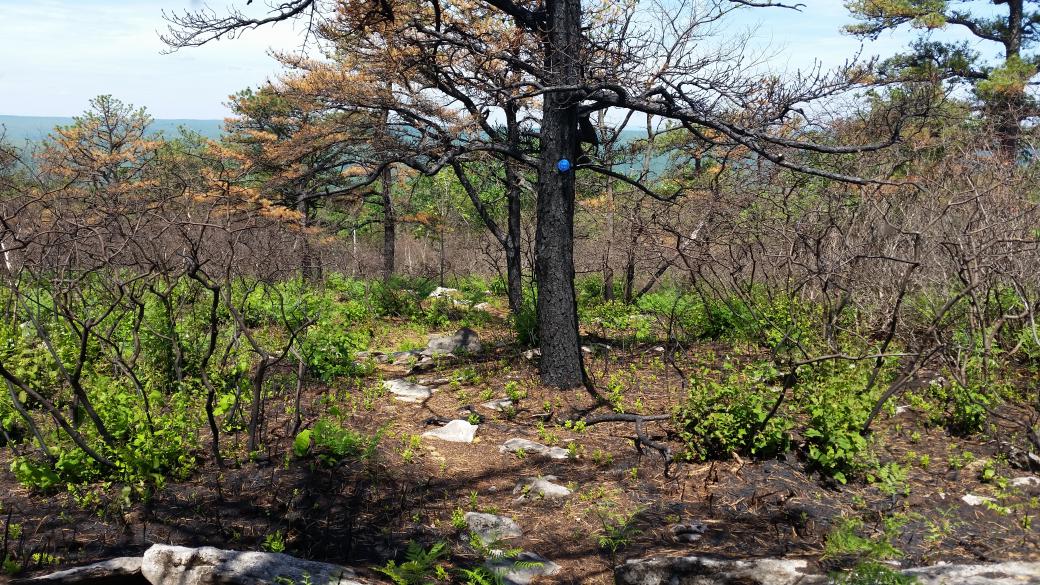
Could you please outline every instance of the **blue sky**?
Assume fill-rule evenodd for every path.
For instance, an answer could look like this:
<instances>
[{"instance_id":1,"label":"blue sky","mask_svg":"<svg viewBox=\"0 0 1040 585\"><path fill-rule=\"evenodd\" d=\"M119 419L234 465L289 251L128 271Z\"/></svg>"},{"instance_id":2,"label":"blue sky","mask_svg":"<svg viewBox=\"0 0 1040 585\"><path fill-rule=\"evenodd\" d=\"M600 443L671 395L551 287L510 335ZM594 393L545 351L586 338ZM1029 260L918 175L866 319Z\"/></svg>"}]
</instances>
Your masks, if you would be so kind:
<instances>
[{"instance_id":1,"label":"blue sky","mask_svg":"<svg viewBox=\"0 0 1040 585\"><path fill-rule=\"evenodd\" d=\"M202 5L196 0L0 0L0 53L4 58L0 73L0 115L71 116L84 110L90 97L107 93L129 103L144 107L156 118L221 118L228 114L223 104L229 95L245 87L258 85L279 71L276 62L268 55L268 49L291 50L300 44L300 31L288 26L251 31L240 38L164 55L158 31L165 30L161 10L185 10ZM780 69L806 68L818 59L826 66L838 65L861 47L860 41L841 34L840 27L851 22L840 0L802 0L806 7L800 12L776 9L747 9L727 25L736 31L754 28L756 45L770 47L771 66ZM888 34L864 47L864 55L891 55L912 37L908 33ZM226 4L221 0L213 0L209 5L219 11ZM252 7L262 6L264 0L256 0Z\"/></svg>"}]
</instances>

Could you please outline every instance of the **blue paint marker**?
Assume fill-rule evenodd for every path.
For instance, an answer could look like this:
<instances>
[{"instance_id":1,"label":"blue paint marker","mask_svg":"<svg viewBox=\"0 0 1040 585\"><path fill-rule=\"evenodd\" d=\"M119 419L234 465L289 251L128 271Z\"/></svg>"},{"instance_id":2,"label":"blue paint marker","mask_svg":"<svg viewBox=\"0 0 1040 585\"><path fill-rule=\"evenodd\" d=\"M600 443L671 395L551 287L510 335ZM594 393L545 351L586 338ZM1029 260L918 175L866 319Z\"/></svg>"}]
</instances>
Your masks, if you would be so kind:
<instances>
[{"instance_id":1,"label":"blue paint marker","mask_svg":"<svg viewBox=\"0 0 1040 585\"><path fill-rule=\"evenodd\" d=\"M562 159L558 161L556 166L560 172L568 172L571 168L571 162L567 159Z\"/></svg>"}]
</instances>

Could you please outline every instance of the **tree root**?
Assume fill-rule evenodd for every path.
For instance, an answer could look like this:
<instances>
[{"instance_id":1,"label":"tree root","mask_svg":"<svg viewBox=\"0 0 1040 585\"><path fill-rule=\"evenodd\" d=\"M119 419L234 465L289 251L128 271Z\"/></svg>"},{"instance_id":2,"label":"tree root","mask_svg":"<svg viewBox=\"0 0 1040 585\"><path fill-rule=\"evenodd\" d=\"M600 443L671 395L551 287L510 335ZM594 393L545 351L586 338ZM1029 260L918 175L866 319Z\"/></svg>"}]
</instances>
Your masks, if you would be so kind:
<instances>
[{"instance_id":1,"label":"tree root","mask_svg":"<svg viewBox=\"0 0 1040 585\"><path fill-rule=\"evenodd\" d=\"M644 454L643 445L656 451L663 457L664 467L664 477L669 477L670 467L674 460L674 456L669 446L651 439L645 432L645 423L654 421L667 420L673 418L669 415L643 415L619 413L606 414L586 417L581 421L587 426L610 422L633 422L636 435L635 440L635 445L640 454Z\"/></svg>"}]
</instances>

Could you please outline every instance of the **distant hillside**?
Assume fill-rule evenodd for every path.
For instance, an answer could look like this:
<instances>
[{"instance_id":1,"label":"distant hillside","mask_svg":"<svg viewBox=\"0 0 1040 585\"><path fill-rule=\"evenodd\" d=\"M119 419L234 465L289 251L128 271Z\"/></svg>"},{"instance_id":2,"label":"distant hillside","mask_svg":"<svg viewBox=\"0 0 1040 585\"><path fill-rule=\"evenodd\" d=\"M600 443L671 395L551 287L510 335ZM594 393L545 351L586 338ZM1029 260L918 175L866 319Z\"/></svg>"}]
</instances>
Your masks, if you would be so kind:
<instances>
[{"instance_id":1,"label":"distant hillside","mask_svg":"<svg viewBox=\"0 0 1040 585\"><path fill-rule=\"evenodd\" d=\"M0 124L4 129L5 139L9 144L20 145L27 141L36 142L45 138L57 125L70 125L74 120L70 117L14 116L0 115ZM223 120L171 119L155 119L148 130L152 133L157 133L161 132L168 137L176 136L179 132L179 128L183 127L213 139L219 138L222 134Z\"/></svg>"}]
</instances>

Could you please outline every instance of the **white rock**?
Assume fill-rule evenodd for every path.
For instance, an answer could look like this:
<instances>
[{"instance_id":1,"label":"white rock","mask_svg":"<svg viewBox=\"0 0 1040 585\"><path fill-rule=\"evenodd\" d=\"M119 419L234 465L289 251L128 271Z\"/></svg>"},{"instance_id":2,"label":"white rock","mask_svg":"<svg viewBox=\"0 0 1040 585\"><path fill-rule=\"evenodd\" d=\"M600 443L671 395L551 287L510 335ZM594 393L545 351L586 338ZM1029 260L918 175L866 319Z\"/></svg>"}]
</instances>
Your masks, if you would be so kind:
<instances>
[{"instance_id":1,"label":"white rock","mask_svg":"<svg viewBox=\"0 0 1040 585\"><path fill-rule=\"evenodd\" d=\"M983 496L979 496L971 494L966 494L960 499L970 506L978 506L988 502L995 502L994 498Z\"/></svg>"},{"instance_id":2,"label":"white rock","mask_svg":"<svg viewBox=\"0 0 1040 585\"><path fill-rule=\"evenodd\" d=\"M501 556L487 560L484 566L489 570L501 576L506 585L529 585L536 577L556 575L562 568L557 564L535 553L523 552L513 558ZM524 564L518 568L517 564Z\"/></svg>"},{"instance_id":3,"label":"white rock","mask_svg":"<svg viewBox=\"0 0 1040 585\"><path fill-rule=\"evenodd\" d=\"M508 440L499 448L500 452L518 452L522 450L525 454L537 454L546 456L552 459L567 459L570 453L565 449L554 447L550 447L522 438L513 438Z\"/></svg>"},{"instance_id":4,"label":"white rock","mask_svg":"<svg viewBox=\"0 0 1040 585\"><path fill-rule=\"evenodd\" d=\"M472 309L480 311L487 312L491 309L491 305L486 302L475 304Z\"/></svg>"},{"instance_id":5,"label":"white rock","mask_svg":"<svg viewBox=\"0 0 1040 585\"><path fill-rule=\"evenodd\" d=\"M458 289L437 286L428 296L428 298L456 297L462 294Z\"/></svg>"},{"instance_id":6,"label":"white rock","mask_svg":"<svg viewBox=\"0 0 1040 585\"><path fill-rule=\"evenodd\" d=\"M1013 486L1017 487L1021 487L1040 486L1040 478L1033 476L1025 476L1021 477L1017 477L1012 479L1010 483Z\"/></svg>"},{"instance_id":7,"label":"white rock","mask_svg":"<svg viewBox=\"0 0 1040 585\"><path fill-rule=\"evenodd\" d=\"M920 568L914 568L901 571L905 575L917 577L917 585L1023 585L1040 583L1040 563L1034 562L1003 562L1005 563L969 565L944 564Z\"/></svg>"},{"instance_id":8,"label":"white rock","mask_svg":"<svg viewBox=\"0 0 1040 585\"><path fill-rule=\"evenodd\" d=\"M393 394L395 399L399 401L413 403L422 402L428 399L432 394L432 389L426 386L413 383L403 379L386 380L383 384L384 388Z\"/></svg>"},{"instance_id":9,"label":"white rock","mask_svg":"<svg viewBox=\"0 0 1040 585\"><path fill-rule=\"evenodd\" d=\"M108 583L131 582L135 579L144 581L141 573L142 557L120 557L88 565L73 568L29 579L18 579L11 581L12 585L20 584L25 585L35 584L46 585L69 585L79 583Z\"/></svg>"},{"instance_id":10,"label":"white rock","mask_svg":"<svg viewBox=\"0 0 1040 585\"><path fill-rule=\"evenodd\" d=\"M475 535L486 545L490 545L500 541L515 538L522 536L522 531L516 522L510 518L492 514L473 512L468 512L463 516L470 531Z\"/></svg>"},{"instance_id":11,"label":"white rock","mask_svg":"<svg viewBox=\"0 0 1040 585\"><path fill-rule=\"evenodd\" d=\"M435 438L451 442L471 443L479 426L470 424L467 420L456 419L449 422L440 428L429 431L423 433L423 437Z\"/></svg>"},{"instance_id":12,"label":"white rock","mask_svg":"<svg viewBox=\"0 0 1040 585\"><path fill-rule=\"evenodd\" d=\"M191 548L163 545L154 545L144 553L141 566L142 575L153 585L266 585L274 583L311 583L327 585L372 585L371 581L359 579L353 570L341 566L304 560L280 553L246 552L223 550L211 547Z\"/></svg>"},{"instance_id":13,"label":"white rock","mask_svg":"<svg viewBox=\"0 0 1040 585\"><path fill-rule=\"evenodd\" d=\"M564 486L554 483L549 480L556 480L556 477L551 475L543 477L529 477L521 479L514 489L513 494L520 494L520 499L545 498L563 498L571 495L571 490Z\"/></svg>"}]
</instances>

